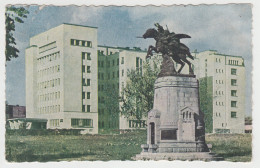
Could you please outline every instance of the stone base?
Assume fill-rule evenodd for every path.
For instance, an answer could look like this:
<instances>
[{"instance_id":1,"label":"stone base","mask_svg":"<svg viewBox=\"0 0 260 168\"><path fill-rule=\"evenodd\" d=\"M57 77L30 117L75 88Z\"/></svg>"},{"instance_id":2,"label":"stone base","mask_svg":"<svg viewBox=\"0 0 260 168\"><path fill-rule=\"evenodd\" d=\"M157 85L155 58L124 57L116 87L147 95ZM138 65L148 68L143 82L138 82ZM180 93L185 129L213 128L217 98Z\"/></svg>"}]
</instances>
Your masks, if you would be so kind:
<instances>
[{"instance_id":1,"label":"stone base","mask_svg":"<svg viewBox=\"0 0 260 168\"><path fill-rule=\"evenodd\" d=\"M142 152L131 159L138 160L156 160L154 161L163 160L170 160L168 161L177 160L186 160L191 161L195 160L210 161L216 161L223 160L223 158L221 157L216 156L214 153L208 152L198 152L180 153L156 153Z\"/></svg>"}]
</instances>

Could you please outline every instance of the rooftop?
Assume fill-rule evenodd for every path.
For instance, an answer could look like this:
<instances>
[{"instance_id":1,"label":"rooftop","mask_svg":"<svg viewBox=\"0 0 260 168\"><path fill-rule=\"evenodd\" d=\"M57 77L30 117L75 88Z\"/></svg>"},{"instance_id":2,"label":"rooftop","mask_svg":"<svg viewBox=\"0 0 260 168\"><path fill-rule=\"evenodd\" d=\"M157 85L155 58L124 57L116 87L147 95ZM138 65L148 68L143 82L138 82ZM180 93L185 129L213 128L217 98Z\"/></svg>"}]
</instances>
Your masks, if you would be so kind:
<instances>
[{"instance_id":1,"label":"rooftop","mask_svg":"<svg viewBox=\"0 0 260 168\"><path fill-rule=\"evenodd\" d=\"M139 47L132 47L134 48L126 47L117 47L102 45L98 45L98 47L109 48L123 50L133 51L142 52L148 52L144 50L143 50Z\"/></svg>"}]
</instances>

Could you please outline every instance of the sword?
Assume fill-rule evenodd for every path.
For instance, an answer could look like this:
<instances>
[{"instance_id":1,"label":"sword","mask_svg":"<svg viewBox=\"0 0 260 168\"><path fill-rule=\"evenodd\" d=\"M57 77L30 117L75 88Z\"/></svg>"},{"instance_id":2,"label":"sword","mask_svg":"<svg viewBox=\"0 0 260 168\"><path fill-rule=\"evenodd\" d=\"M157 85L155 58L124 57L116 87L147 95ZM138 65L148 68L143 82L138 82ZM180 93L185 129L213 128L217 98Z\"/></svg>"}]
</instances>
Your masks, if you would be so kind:
<instances>
[{"instance_id":1,"label":"sword","mask_svg":"<svg viewBox=\"0 0 260 168\"><path fill-rule=\"evenodd\" d=\"M135 38L142 38L144 37L138 36Z\"/></svg>"}]
</instances>

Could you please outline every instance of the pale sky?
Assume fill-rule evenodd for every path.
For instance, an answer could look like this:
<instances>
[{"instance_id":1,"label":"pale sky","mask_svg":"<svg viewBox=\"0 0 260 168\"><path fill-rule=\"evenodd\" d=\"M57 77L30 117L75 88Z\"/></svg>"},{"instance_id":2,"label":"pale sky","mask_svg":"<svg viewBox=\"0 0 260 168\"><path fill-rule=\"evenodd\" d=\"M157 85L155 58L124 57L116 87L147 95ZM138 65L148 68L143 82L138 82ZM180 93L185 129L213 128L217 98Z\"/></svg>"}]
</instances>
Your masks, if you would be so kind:
<instances>
[{"instance_id":1,"label":"pale sky","mask_svg":"<svg viewBox=\"0 0 260 168\"><path fill-rule=\"evenodd\" d=\"M170 31L177 33L184 33L190 35L192 39L186 39L182 41L193 51L196 49L200 51L211 49L223 54L241 56L245 59L246 75L246 115L251 115L251 111L252 103L251 99L252 91L252 81L251 77L252 65L252 35L251 31L252 25L252 16L251 5L247 4L231 4L227 5L216 5L180 6L158 7L153 6L143 7L83 7L69 6L65 7L45 6L44 8L36 6L26 7L30 12L24 24L17 24L15 35L17 46L20 51L19 58L7 62L6 71L6 98L9 104L14 104L25 105L25 61L24 57L25 49L29 44L29 38L37 34L64 23L71 23L98 27L98 45L104 45L126 47L135 47L147 48L149 44L154 44L154 40L145 40L136 38L144 33L146 29L154 27L154 23L159 23L164 26L167 25Z\"/></svg>"}]
</instances>

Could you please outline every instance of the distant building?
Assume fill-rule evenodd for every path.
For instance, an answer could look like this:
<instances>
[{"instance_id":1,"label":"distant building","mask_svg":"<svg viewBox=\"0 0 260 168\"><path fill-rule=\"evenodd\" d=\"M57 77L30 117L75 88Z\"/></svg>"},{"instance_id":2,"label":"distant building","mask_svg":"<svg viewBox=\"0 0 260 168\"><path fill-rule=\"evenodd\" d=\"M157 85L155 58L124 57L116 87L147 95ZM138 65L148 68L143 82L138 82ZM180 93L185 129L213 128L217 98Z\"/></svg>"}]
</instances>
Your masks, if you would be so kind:
<instances>
[{"instance_id":1,"label":"distant building","mask_svg":"<svg viewBox=\"0 0 260 168\"><path fill-rule=\"evenodd\" d=\"M146 56L146 51L142 51L141 49L136 47L132 49L128 48L104 46L98 46L98 97L99 127L101 129L131 129L139 127L140 128L145 128L146 118L138 122L135 117L127 118L119 113L120 105L118 98L121 94L122 90L126 85L128 79L127 75L128 71L133 70L139 70L142 74L142 66Z\"/></svg>"},{"instance_id":2,"label":"distant building","mask_svg":"<svg viewBox=\"0 0 260 168\"><path fill-rule=\"evenodd\" d=\"M26 108L25 106L13 105L6 105L6 119L21 118L25 118L26 116Z\"/></svg>"},{"instance_id":3,"label":"distant building","mask_svg":"<svg viewBox=\"0 0 260 168\"><path fill-rule=\"evenodd\" d=\"M25 61L26 71L26 96L27 118L31 118L48 119L47 128L84 129L86 133L98 133L98 95L97 88L98 84L97 77L97 28L70 24L63 24L30 38L30 44L26 51Z\"/></svg>"},{"instance_id":4,"label":"distant building","mask_svg":"<svg viewBox=\"0 0 260 168\"><path fill-rule=\"evenodd\" d=\"M245 72L244 59L240 56L236 56L221 54L214 50L207 51L196 53L198 52L193 53L195 60L193 61L194 67L194 71L196 76L200 82L200 95L201 109L205 114L206 132L223 133L244 133L245 117Z\"/></svg>"}]
</instances>

